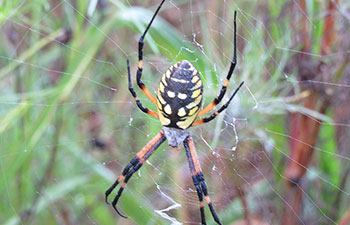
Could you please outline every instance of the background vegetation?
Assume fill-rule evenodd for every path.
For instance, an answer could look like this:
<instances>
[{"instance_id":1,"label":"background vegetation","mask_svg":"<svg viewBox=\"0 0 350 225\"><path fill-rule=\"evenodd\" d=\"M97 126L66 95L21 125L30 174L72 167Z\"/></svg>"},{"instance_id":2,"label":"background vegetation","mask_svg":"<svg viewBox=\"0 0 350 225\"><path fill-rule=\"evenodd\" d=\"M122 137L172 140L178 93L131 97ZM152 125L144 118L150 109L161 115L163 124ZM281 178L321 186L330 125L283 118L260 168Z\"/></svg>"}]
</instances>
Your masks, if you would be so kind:
<instances>
[{"instance_id":1,"label":"background vegetation","mask_svg":"<svg viewBox=\"0 0 350 225\"><path fill-rule=\"evenodd\" d=\"M156 90L160 75L171 65L182 59L190 60L200 72L205 83L205 103L209 103L217 94L227 72L233 49L233 11L238 10L238 65L229 87L229 94L242 79L246 83L228 110L215 121L192 130L212 200L224 224L239 224L245 220L250 224L350 224L350 187L348 179L350 168L349 132L350 118L350 70L349 65L350 41L350 3L344 0L314 1L267 0L263 1L222 1L168 0L146 38L144 80L152 92ZM137 41L160 1L54 0L1 0L0 5L0 201L0 224L171 224L166 215L185 224L195 224L200 222L197 196L193 187L183 149L179 152L170 150L165 143L129 183L118 207L131 218L126 220L118 216L104 201L104 193L129 161L161 128L159 122L138 110L127 88L126 58L130 58L134 75L137 63ZM139 95L147 107L155 108L139 90ZM208 224L214 224L207 209Z\"/></svg>"}]
</instances>

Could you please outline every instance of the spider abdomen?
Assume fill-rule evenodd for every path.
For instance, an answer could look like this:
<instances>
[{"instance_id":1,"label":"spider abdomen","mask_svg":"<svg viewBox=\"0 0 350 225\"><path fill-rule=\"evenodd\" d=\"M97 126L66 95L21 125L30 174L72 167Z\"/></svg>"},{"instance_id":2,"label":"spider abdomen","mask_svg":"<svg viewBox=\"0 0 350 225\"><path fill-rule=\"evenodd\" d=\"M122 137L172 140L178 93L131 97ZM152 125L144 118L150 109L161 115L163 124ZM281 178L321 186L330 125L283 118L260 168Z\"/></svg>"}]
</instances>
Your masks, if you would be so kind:
<instances>
[{"instance_id":1,"label":"spider abdomen","mask_svg":"<svg viewBox=\"0 0 350 225\"><path fill-rule=\"evenodd\" d=\"M162 125L168 127L172 127L180 129L185 129L189 128L196 118L200 109L202 100L203 86L200 76L196 68L191 63L186 60L182 60L169 68L163 75L159 83L157 95L157 102L158 116Z\"/></svg>"}]
</instances>

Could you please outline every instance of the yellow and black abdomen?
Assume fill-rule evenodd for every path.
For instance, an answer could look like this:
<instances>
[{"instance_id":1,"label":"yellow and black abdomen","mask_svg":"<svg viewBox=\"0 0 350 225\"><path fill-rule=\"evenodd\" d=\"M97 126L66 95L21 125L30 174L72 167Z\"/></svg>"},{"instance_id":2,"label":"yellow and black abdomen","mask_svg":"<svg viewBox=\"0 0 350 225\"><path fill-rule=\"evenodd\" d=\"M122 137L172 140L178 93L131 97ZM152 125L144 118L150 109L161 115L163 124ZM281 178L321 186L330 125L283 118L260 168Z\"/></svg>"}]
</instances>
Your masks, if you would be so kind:
<instances>
[{"instance_id":1,"label":"yellow and black abdomen","mask_svg":"<svg viewBox=\"0 0 350 225\"><path fill-rule=\"evenodd\" d=\"M169 68L163 75L159 84L157 95L157 102L158 116L160 121L163 126L181 129L185 129L189 128L196 118L200 109L202 100L203 85L199 74L195 67L191 63L186 60L182 60Z\"/></svg>"}]
</instances>

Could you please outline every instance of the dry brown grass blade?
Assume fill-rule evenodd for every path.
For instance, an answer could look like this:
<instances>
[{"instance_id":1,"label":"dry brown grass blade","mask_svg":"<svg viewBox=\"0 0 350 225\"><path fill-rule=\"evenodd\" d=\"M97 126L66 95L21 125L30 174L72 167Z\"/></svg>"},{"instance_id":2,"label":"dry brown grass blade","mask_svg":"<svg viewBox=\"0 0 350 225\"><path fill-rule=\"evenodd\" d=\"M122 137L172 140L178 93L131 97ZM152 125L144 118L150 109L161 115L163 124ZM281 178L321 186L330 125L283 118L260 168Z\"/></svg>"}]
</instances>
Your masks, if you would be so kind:
<instances>
[{"instance_id":1,"label":"dry brown grass blade","mask_svg":"<svg viewBox=\"0 0 350 225\"><path fill-rule=\"evenodd\" d=\"M303 177L312 158L319 132L321 123L317 119L305 114L297 113L293 113L290 124L291 134L290 146L291 150L290 158L285 173L287 180L286 194L285 195L287 204L285 204L284 211L282 217L281 224L285 224L290 225L298 223L298 217L300 213L302 198L302 193L298 184ZM320 61L316 61L308 55L302 55L297 57L296 64L298 68L298 77L300 81L317 79L321 79L322 73L321 68L324 64ZM328 14L325 18L325 24L323 34L321 50L321 54L329 54L334 38L334 12L336 1L329 1L327 10ZM305 98L303 104L305 108L324 114L329 104L327 100L323 96L318 89L308 86L303 89L309 89L311 94ZM301 35L301 39L303 44L302 51L310 51L310 41L307 17L306 2L301 0L299 1L303 14L301 21L302 26Z\"/></svg>"},{"instance_id":2,"label":"dry brown grass blade","mask_svg":"<svg viewBox=\"0 0 350 225\"><path fill-rule=\"evenodd\" d=\"M350 208L344 215L341 220L340 219L339 225L350 225Z\"/></svg>"}]
</instances>

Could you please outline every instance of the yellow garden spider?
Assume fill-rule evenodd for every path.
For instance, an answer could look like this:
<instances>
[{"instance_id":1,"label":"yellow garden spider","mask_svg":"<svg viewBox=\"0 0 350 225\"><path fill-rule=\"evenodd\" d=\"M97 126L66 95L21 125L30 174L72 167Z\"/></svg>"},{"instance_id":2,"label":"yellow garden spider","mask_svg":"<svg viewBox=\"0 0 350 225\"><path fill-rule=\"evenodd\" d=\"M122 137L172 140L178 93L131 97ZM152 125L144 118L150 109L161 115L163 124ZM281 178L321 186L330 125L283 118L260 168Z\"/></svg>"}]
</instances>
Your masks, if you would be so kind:
<instances>
[{"instance_id":1,"label":"yellow garden spider","mask_svg":"<svg viewBox=\"0 0 350 225\"><path fill-rule=\"evenodd\" d=\"M193 126L199 125L210 121L227 108L233 98L242 86L244 82L241 83L231 96L228 101L215 112L209 116L201 119L196 119L212 110L216 105L220 103L224 96L231 76L235 68L237 59L236 54L236 11L234 15L234 53L228 73L219 95L207 106L200 111L202 100L203 86L200 75L194 66L186 60L183 60L170 67L163 75L158 85L157 97L154 97L146 87L141 79L142 73L142 67L144 39L152 23L159 11L165 1L163 0L160 4L143 34L140 38L138 44L138 53L139 57L137 75L137 83L139 87L143 92L157 107L157 113L143 106L132 86L129 62L127 58L127 63L129 90L133 96L139 109L144 112L160 120L163 127L157 135L139 152L136 155L124 169L118 178L105 193L105 200L108 205L108 196L122 180L124 180L116 196L112 202L112 206L121 217L128 218L120 213L116 206L128 181L131 177L166 139L170 147L179 149L182 142L184 144L193 182L197 192L200 204L201 223L206 224L204 209L203 194L214 219L219 225L221 223L214 209L208 194L207 187L200 166L194 143L190 133L187 129Z\"/></svg>"}]
</instances>

